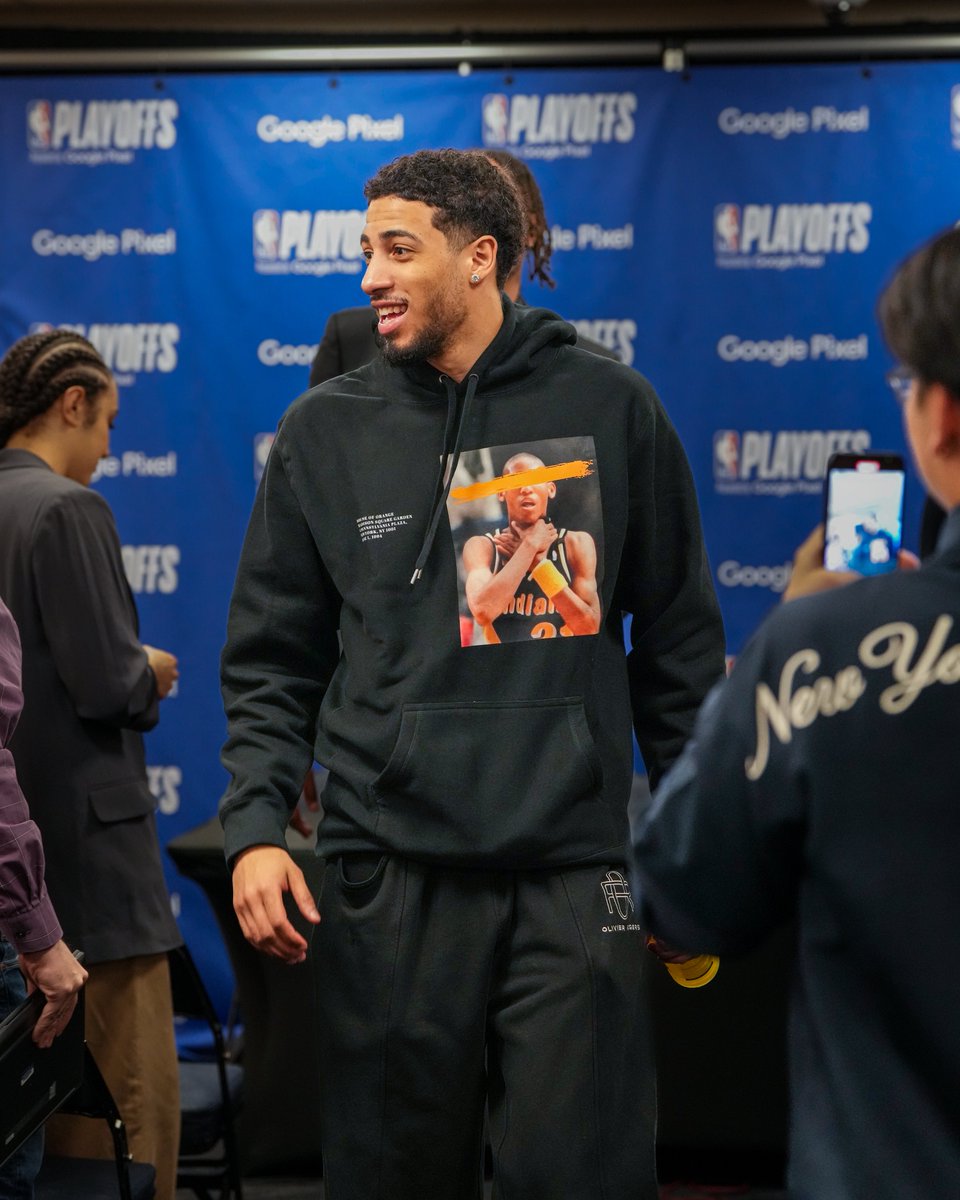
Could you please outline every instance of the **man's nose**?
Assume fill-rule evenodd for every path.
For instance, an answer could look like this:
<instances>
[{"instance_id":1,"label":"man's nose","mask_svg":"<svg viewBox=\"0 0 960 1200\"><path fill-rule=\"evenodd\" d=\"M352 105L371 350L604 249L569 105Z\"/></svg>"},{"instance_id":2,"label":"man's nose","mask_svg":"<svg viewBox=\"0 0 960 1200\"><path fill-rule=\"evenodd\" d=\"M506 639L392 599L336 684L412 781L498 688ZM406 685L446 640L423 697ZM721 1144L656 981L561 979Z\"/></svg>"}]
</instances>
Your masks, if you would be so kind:
<instances>
[{"instance_id":1,"label":"man's nose","mask_svg":"<svg viewBox=\"0 0 960 1200\"><path fill-rule=\"evenodd\" d=\"M387 270L387 263L373 255L368 261L366 269L361 282L361 288L367 295L371 295L375 292L388 289L391 285L392 281Z\"/></svg>"}]
</instances>

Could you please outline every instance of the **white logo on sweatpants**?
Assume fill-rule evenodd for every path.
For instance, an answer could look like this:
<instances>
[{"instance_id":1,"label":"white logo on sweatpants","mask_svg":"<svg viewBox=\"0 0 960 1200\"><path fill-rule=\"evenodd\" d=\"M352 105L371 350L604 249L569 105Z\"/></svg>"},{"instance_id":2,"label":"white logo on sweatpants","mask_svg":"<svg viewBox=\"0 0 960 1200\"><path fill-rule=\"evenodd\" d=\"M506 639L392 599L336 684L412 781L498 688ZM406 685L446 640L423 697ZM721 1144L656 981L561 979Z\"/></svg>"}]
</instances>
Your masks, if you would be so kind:
<instances>
[{"instance_id":1,"label":"white logo on sweatpants","mask_svg":"<svg viewBox=\"0 0 960 1200\"><path fill-rule=\"evenodd\" d=\"M634 905L626 878L618 870L610 870L602 881L602 887L608 911L612 916L615 910L619 915L621 920L626 921L628 914L634 910Z\"/></svg>"}]
</instances>

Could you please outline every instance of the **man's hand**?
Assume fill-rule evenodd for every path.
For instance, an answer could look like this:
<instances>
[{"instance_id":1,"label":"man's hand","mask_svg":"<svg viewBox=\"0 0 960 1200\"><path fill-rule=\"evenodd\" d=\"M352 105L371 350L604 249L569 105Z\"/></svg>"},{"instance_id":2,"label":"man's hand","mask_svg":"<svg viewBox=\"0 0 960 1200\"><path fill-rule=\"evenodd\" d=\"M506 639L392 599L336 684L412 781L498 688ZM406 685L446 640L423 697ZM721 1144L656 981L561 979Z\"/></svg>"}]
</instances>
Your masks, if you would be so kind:
<instances>
[{"instance_id":1,"label":"man's hand","mask_svg":"<svg viewBox=\"0 0 960 1200\"><path fill-rule=\"evenodd\" d=\"M505 562L511 558L520 544L520 536L512 525L509 529L500 530L493 534L491 539L499 552L501 559Z\"/></svg>"},{"instance_id":2,"label":"man's hand","mask_svg":"<svg viewBox=\"0 0 960 1200\"><path fill-rule=\"evenodd\" d=\"M39 989L46 998L46 1003L33 1030L33 1041L42 1048L48 1048L56 1037L66 1028L77 1004L77 994L86 982L88 974L61 939L47 950L21 954L20 965L31 992Z\"/></svg>"},{"instance_id":3,"label":"man's hand","mask_svg":"<svg viewBox=\"0 0 960 1200\"><path fill-rule=\"evenodd\" d=\"M306 774L299 803L294 809L289 821L289 826L306 838L310 838L315 832L302 810L301 806L312 812L318 812L320 807L316 789L316 784L312 768Z\"/></svg>"},{"instance_id":4,"label":"man's hand","mask_svg":"<svg viewBox=\"0 0 960 1200\"><path fill-rule=\"evenodd\" d=\"M534 552L534 563L539 560L557 539L558 535L557 529L552 525L547 523L543 518L539 518L534 524L524 531L514 522L510 523L523 543Z\"/></svg>"},{"instance_id":5,"label":"man's hand","mask_svg":"<svg viewBox=\"0 0 960 1200\"><path fill-rule=\"evenodd\" d=\"M848 585L864 577L853 571L827 570L823 565L824 543L824 525L816 527L796 551L789 585L783 593L782 600L787 601L818 592ZM919 568L919 559L909 551L901 550L898 554L897 569L909 570Z\"/></svg>"},{"instance_id":6,"label":"man's hand","mask_svg":"<svg viewBox=\"0 0 960 1200\"><path fill-rule=\"evenodd\" d=\"M148 662L155 676L157 684L157 692L160 699L166 698L179 675L177 660L172 654L145 644L143 648L147 655Z\"/></svg>"},{"instance_id":7,"label":"man's hand","mask_svg":"<svg viewBox=\"0 0 960 1200\"><path fill-rule=\"evenodd\" d=\"M645 943L647 949L662 962L667 963L680 964L690 961L695 955L676 949L653 934L648 934Z\"/></svg>"},{"instance_id":8,"label":"man's hand","mask_svg":"<svg viewBox=\"0 0 960 1200\"><path fill-rule=\"evenodd\" d=\"M286 850L270 845L258 845L249 848L237 856L233 871L233 902L244 936L258 949L292 965L306 959L307 942L288 920L282 894L289 892L306 920L316 925L321 919L302 873Z\"/></svg>"}]
</instances>

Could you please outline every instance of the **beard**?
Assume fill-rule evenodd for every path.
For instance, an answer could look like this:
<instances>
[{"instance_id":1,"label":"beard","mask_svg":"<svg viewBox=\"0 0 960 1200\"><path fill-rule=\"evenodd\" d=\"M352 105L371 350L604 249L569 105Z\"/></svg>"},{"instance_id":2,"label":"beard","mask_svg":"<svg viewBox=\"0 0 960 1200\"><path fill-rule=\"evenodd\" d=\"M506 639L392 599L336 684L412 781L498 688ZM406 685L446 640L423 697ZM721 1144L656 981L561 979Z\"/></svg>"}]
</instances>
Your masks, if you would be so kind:
<instances>
[{"instance_id":1,"label":"beard","mask_svg":"<svg viewBox=\"0 0 960 1200\"><path fill-rule=\"evenodd\" d=\"M461 292L449 284L431 298L427 308L424 328L414 335L411 341L401 346L390 339L375 332L376 341L386 361L392 366L402 366L433 361L442 355L466 320L467 309Z\"/></svg>"}]
</instances>

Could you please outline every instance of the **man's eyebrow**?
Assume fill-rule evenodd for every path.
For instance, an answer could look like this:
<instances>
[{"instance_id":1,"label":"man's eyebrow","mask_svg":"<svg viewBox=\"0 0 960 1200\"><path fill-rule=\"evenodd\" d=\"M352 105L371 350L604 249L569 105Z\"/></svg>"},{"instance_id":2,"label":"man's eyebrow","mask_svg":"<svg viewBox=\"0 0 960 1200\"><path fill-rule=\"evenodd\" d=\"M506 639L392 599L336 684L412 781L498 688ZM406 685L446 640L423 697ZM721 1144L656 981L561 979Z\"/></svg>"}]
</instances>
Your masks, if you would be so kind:
<instances>
[{"instance_id":1,"label":"man's eyebrow","mask_svg":"<svg viewBox=\"0 0 960 1200\"><path fill-rule=\"evenodd\" d=\"M383 242L397 238L410 239L422 245L422 238L410 231L402 229L392 229L383 231L378 234L378 239ZM361 234L361 243L365 245L371 245L371 239L365 232Z\"/></svg>"}]
</instances>

